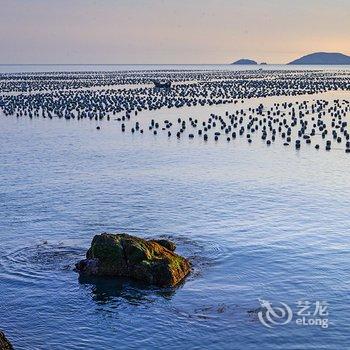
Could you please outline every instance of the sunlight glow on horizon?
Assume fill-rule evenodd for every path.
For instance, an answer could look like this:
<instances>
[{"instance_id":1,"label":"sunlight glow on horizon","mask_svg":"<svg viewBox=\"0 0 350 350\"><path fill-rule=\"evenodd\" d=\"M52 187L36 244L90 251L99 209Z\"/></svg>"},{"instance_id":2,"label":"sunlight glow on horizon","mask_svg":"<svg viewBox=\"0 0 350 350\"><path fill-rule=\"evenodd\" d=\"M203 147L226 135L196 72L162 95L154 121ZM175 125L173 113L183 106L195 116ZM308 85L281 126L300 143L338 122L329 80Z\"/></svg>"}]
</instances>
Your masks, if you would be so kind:
<instances>
[{"instance_id":1,"label":"sunlight glow on horizon","mask_svg":"<svg viewBox=\"0 0 350 350\"><path fill-rule=\"evenodd\" d=\"M0 63L5 64L36 63L74 63L81 64L88 63L133 64L228 63L241 58L250 58L259 62L278 63L286 63L305 54L320 51L350 53L350 45L349 41L350 25L347 16L350 11L350 2L346 0L244 0L194 0L190 1L152 0L59 0L0 0L0 28L1 32L0 41L1 48Z\"/></svg>"}]
</instances>

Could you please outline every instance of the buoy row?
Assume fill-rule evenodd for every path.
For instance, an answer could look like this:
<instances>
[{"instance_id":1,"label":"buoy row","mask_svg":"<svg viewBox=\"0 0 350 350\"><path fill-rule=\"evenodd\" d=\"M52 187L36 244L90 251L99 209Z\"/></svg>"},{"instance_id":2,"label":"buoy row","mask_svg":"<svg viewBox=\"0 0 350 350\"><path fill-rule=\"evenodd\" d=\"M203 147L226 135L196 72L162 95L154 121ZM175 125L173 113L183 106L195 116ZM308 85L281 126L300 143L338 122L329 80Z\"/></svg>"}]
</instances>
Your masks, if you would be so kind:
<instances>
[{"instance_id":1,"label":"buoy row","mask_svg":"<svg viewBox=\"0 0 350 350\"><path fill-rule=\"evenodd\" d=\"M224 104L234 104L239 101L254 98L263 98L271 96L294 96L315 94L327 91L350 89L350 83L341 72L303 71L152 71L146 72L134 71L125 72L97 72L9 74L0 74L0 108L5 115L51 118L55 117L67 119L91 119L100 120L121 114L127 119L142 111L156 111L162 108L174 109L189 106L212 106ZM153 86L152 79L169 79L175 83L170 89L158 89Z\"/></svg>"},{"instance_id":2,"label":"buoy row","mask_svg":"<svg viewBox=\"0 0 350 350\"><path fill-rule=\"evenodd\" d=\"M224 116L212 113L206 120L200 121L197 117L177 118L176 123L168 120L160 121L153 119L144 127L155 135L165 132L169 138L175 136L179 139L186 137L190 139L201 138L205 141L211 139L218 141L223 139L230 142L238 138L245 138L249 144L256 140L260 140L270 146L279 139L284 146L294 146L298 151L304 145L314 145L315 149L323 148L328 151L337 146L345 146L345 152L350 153L350 138L346 116L350 108L348 100L335 100L331 102L321 99L317 100L288 103L277 103L269 108L261 104L255 108L239 109L231 112L227 111ZM136 121L130 130L133 134L138 131L142 134L144 129L140 125L140 121ZM127 133L126 124L121 123L122 131Z\"/></svg>"},{"instance_id":3,"label":"buoy row","mask_svg":"<svg viewBox=\"0 0 350 350\"><path fill-rule=\"evenodd\" d=\"M313 145L317 149L323 148L328 151L334 148L345 147L346 152L350 152L349 135L346 117L349 111L349 100L335 100L331 102L321 99L309 99L293 102L275 103L271 106L262 103L253 108L239 107L239 102L244 102L252 98L264 98L270 96L287 96L312 95L326 91L350 89L349 76L347 72L301 71L208 71L163 70L156 71L37 73L0 74L0 109L5 116L37 118L50 118L104 120L115 120L121 124L121 130L124 134L129 131L133 134L150 132L154 135L165 133L170 137L195 139L199 137L206 141L211 139L218 141L223 139L230 142L239 137L245 138L249 144L260 138L268 147L280 139L285 147L294 145L295 149L301 149L304 144ZM153 118L146 126L139 117L142 111L156 111L162 108L174 109L189 106L212 106L227 103L227 110L224 116L212 113L205 120L189 117L163 121ZM155 80L170 80L175 83L168 89L155 88L148 85ZM102 130L99 124L95 129Z\"/></svg>"}]
</instances>

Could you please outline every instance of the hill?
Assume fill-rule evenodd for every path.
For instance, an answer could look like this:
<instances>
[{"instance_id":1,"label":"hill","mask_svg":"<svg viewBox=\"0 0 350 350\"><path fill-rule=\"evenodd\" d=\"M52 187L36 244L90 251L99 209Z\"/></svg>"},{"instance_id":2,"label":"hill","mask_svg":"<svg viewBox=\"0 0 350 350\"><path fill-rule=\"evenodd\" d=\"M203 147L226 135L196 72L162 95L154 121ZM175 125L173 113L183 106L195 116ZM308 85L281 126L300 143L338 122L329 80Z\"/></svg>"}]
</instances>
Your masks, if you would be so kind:
<instances>
[{"instance_id":1,"label":"hill","mask_svg":"<svg viewBox=\"0 0 350 350\"><path fill-rule=\"evenodd\" d=\"M242 59L238 60L232 63L234 65L257 65L257 62L253 60L247 59Z\"/></svg>"},{"instance_id":2,"label":"hill","mask_svg":"<svg viewBox=\"0 0 350 350\"><path fill-rule=\"evenodd\" d=\"M293 61L287 64L292 65L350 65L350 56L345 55L341 53L335 53L317 52L319 53L314 53L304 56Z\"/></svg>"}]
</instances>

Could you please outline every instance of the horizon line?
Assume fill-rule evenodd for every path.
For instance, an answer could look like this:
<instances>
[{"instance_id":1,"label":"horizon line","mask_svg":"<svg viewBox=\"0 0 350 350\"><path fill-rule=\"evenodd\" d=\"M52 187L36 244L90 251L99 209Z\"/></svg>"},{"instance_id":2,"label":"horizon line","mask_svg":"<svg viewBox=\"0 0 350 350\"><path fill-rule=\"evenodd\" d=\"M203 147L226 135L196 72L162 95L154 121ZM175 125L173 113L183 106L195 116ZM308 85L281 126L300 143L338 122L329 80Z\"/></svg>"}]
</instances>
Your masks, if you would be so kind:
<instances>
[{"instance_id":1,"label":"horizon line","mask_svg":"<svg viewBox=\"0 0 350 350\"><path fill-rule=\"evenodd\" d=\"M230 65L236 62L235 61L228 63L0 63L0 66L48 66L52 65L57 66L68 66L66 65L75 66L83 65L88 66L110 66L145 65L204 65ZM315 54L327 53L330 54L339 54L347 56L348 55L340 52L321 51L313 52L314 53L304 55L298 58L296 59ZM290 65L295 59L286 63L267 63L263 61L260 63L257 62L257 65ZM246 59L245 57L240 59Z\"/></svg>"},{"instance_id":2,"label":"horizon line","mask_svg":"<svg viewBox=\"0 0 350 350\"><path fill-rule=\"evenodd\" d=\"M97 65L232 65L232 61L231 63L0 63L0 66L17 66L21 65L25 66L32 65L32 66L39 65L37 66L50 65L62 66L71 65L84 65L88 66ZM266 65L285 65L288 63L269 63ZM261 64L256 64L259 65Z\"/></svg>"}]
</instances>

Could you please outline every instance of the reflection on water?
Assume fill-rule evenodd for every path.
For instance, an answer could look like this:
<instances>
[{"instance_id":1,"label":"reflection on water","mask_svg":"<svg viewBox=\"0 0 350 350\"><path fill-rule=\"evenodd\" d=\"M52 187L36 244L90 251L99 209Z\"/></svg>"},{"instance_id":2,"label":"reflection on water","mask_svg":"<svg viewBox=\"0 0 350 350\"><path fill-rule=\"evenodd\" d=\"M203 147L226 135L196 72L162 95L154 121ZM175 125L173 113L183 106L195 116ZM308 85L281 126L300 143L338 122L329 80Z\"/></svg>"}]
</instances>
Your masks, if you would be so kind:
<instances>
[{"instance_id":1,"label":"reflection on water","mask_svg":"<svg viewBox=\"0 0 350 350\"><path fill-rule=\"evenodd\" d=\"M124 301L135 306L147 303L152 303L156 295L164 298L169 299L174 295L177 289L181 287L181 285L174 287L165 288L159 289L145 285L140 282L133 281L129 279L119 278L85 277L81 276L79 278L79 282L91 290L91 295L93 300L100 305L109 303L118 305L120 303Z\"/></svg>"}]
</instances>

